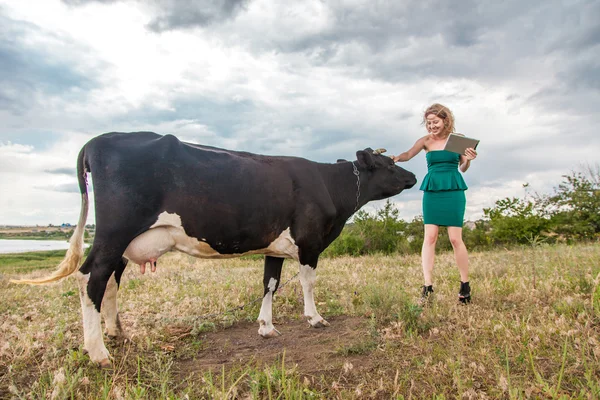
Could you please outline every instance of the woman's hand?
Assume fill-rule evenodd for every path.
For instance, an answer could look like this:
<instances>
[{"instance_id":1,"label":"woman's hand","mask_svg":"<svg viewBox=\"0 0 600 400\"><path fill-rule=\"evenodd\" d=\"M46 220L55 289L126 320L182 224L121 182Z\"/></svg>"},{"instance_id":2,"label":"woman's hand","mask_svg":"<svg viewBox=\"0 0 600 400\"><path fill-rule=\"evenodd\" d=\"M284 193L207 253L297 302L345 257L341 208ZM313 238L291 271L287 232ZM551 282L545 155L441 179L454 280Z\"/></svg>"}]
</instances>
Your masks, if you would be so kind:
<instances>
[{"instance_id":1,"label":"woman's hand","mask_svg":"<svg viewBox=\"0 0 600 400\"><path fill-rule=\"evenodd\" d=\"M464 155L465 157L468 161L474 160L477 156L477 152L472 148L467 148Z\"/></svg>"}]
</instances>

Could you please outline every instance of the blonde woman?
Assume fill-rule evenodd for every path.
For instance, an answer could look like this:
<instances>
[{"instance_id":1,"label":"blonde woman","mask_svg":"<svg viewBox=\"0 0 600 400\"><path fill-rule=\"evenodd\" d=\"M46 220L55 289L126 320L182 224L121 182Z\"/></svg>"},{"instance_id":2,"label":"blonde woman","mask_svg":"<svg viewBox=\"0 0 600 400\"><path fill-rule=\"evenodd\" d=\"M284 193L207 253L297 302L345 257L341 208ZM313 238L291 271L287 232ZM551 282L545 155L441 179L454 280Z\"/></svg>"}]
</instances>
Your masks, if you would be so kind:
<instances>
[{"instance_id":1,"label":"blonde woman","mask_svg":"<svg viewBox=\"0 0 600 400\"><path fill-rule=\"evenodd\" d=\"M469 267L467 250L462 238L462 230L466 201L465 192L467 186L462 176L458 171L466 172L477 155L476 151L472 148L467 149L463 155L443 150L447 137L455 130L453 113L446 107L436 103L427 108L423 116L423 123L427 130L428 134L422 137L407 151L393 158L394 162L406 162L425 149L428 169L428 173L423 180L420 188L423 192L423 214L425 234L422 249L422 264L424 276L424 284L421 298L426 299L433 291L433 272L436 244L440 226L447 227L449 238L452 245L461 280L459 299L463 304L471 301L471 291L469 283L468 272Z\"/></svg>"}]
</instances>

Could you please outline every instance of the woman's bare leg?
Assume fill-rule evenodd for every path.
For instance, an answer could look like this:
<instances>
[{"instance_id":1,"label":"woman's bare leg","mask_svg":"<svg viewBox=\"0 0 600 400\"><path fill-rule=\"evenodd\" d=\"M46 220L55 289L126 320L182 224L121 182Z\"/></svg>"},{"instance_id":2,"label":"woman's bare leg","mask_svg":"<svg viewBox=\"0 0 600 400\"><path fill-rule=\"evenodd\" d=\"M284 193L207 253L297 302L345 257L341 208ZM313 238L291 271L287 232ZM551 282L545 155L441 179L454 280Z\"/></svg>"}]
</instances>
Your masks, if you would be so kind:
<instances>
[{"instance_id":1,"label":"woman's bare leg","mask_svg":"<svg viewBox=\"0 0 600 400\"><path fill-rule=\"evenodd\" d=\"M438 225L426 224L424 226L425 230L423 243L422 250L422 263L424 278L424 282L425 286L432 285L433 275L433 271L435 255L435 250L439 229Z\"/></svg>"},{"instance_id":2,"label":"woman's bare leg","mask_svg":"<svg viewBox=\"0 0 600 400\"><path fill-rule=\"evenodd\" d=\"M449 238L454 250L455 259L460 273L460 278L462 282L469 282L469 268L468 253L465 245L462 238L462 227L448 227L448 232Z\"/></svg>"}]
</instances>

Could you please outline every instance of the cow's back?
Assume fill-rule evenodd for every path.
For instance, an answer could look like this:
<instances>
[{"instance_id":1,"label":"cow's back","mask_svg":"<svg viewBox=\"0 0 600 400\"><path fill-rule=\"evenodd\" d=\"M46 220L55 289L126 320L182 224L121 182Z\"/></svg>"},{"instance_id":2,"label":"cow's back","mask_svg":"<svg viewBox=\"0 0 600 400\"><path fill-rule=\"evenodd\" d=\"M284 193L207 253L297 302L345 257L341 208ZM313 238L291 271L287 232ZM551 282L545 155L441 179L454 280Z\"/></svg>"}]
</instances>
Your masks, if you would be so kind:
<instances>
[{"instance_id":1,"label":"cow's back","mask_svg":"<svg viewBox=\"0 0 600 400\"><path fill-rule=\"evenodd\" d=\"M298 161L310 163L306 160L287 157L271 157L183 143L171 135L162 136L151 132L133 133L108 133L91 140L84 149L89 170L91 171L95 195L97 229L100 234L105 226L108 234L118 228L119 221L139 224L139 234L145 231L155 224L162 213L177 214L187 234L198 239L206 239L220 252L239 252L261 247L275 240L281 232L290 227L296 205L294 201L294 177Z\"/></svg>"}]
</instances>

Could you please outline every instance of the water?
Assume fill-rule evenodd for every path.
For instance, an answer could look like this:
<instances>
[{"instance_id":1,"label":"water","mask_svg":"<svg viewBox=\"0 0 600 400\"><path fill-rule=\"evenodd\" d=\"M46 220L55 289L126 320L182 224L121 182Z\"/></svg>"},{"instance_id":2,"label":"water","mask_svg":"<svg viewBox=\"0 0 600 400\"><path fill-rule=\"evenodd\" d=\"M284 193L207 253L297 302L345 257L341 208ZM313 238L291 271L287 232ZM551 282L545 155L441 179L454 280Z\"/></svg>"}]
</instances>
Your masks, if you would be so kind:
<instances>
[{"instance_id":1,"label":"water","mask_svg":"<svg viewBox=\"0 0 600 400\"><path fill-rule=\"evenodd\" d=\"M69 242L56 240L4 240L0 239L0 254L5 253L19 253L39 251L62 250L66 250L69 246ZM84 243L84 247L88 247L88 245Z\"/></svg>"}]
</instances>

